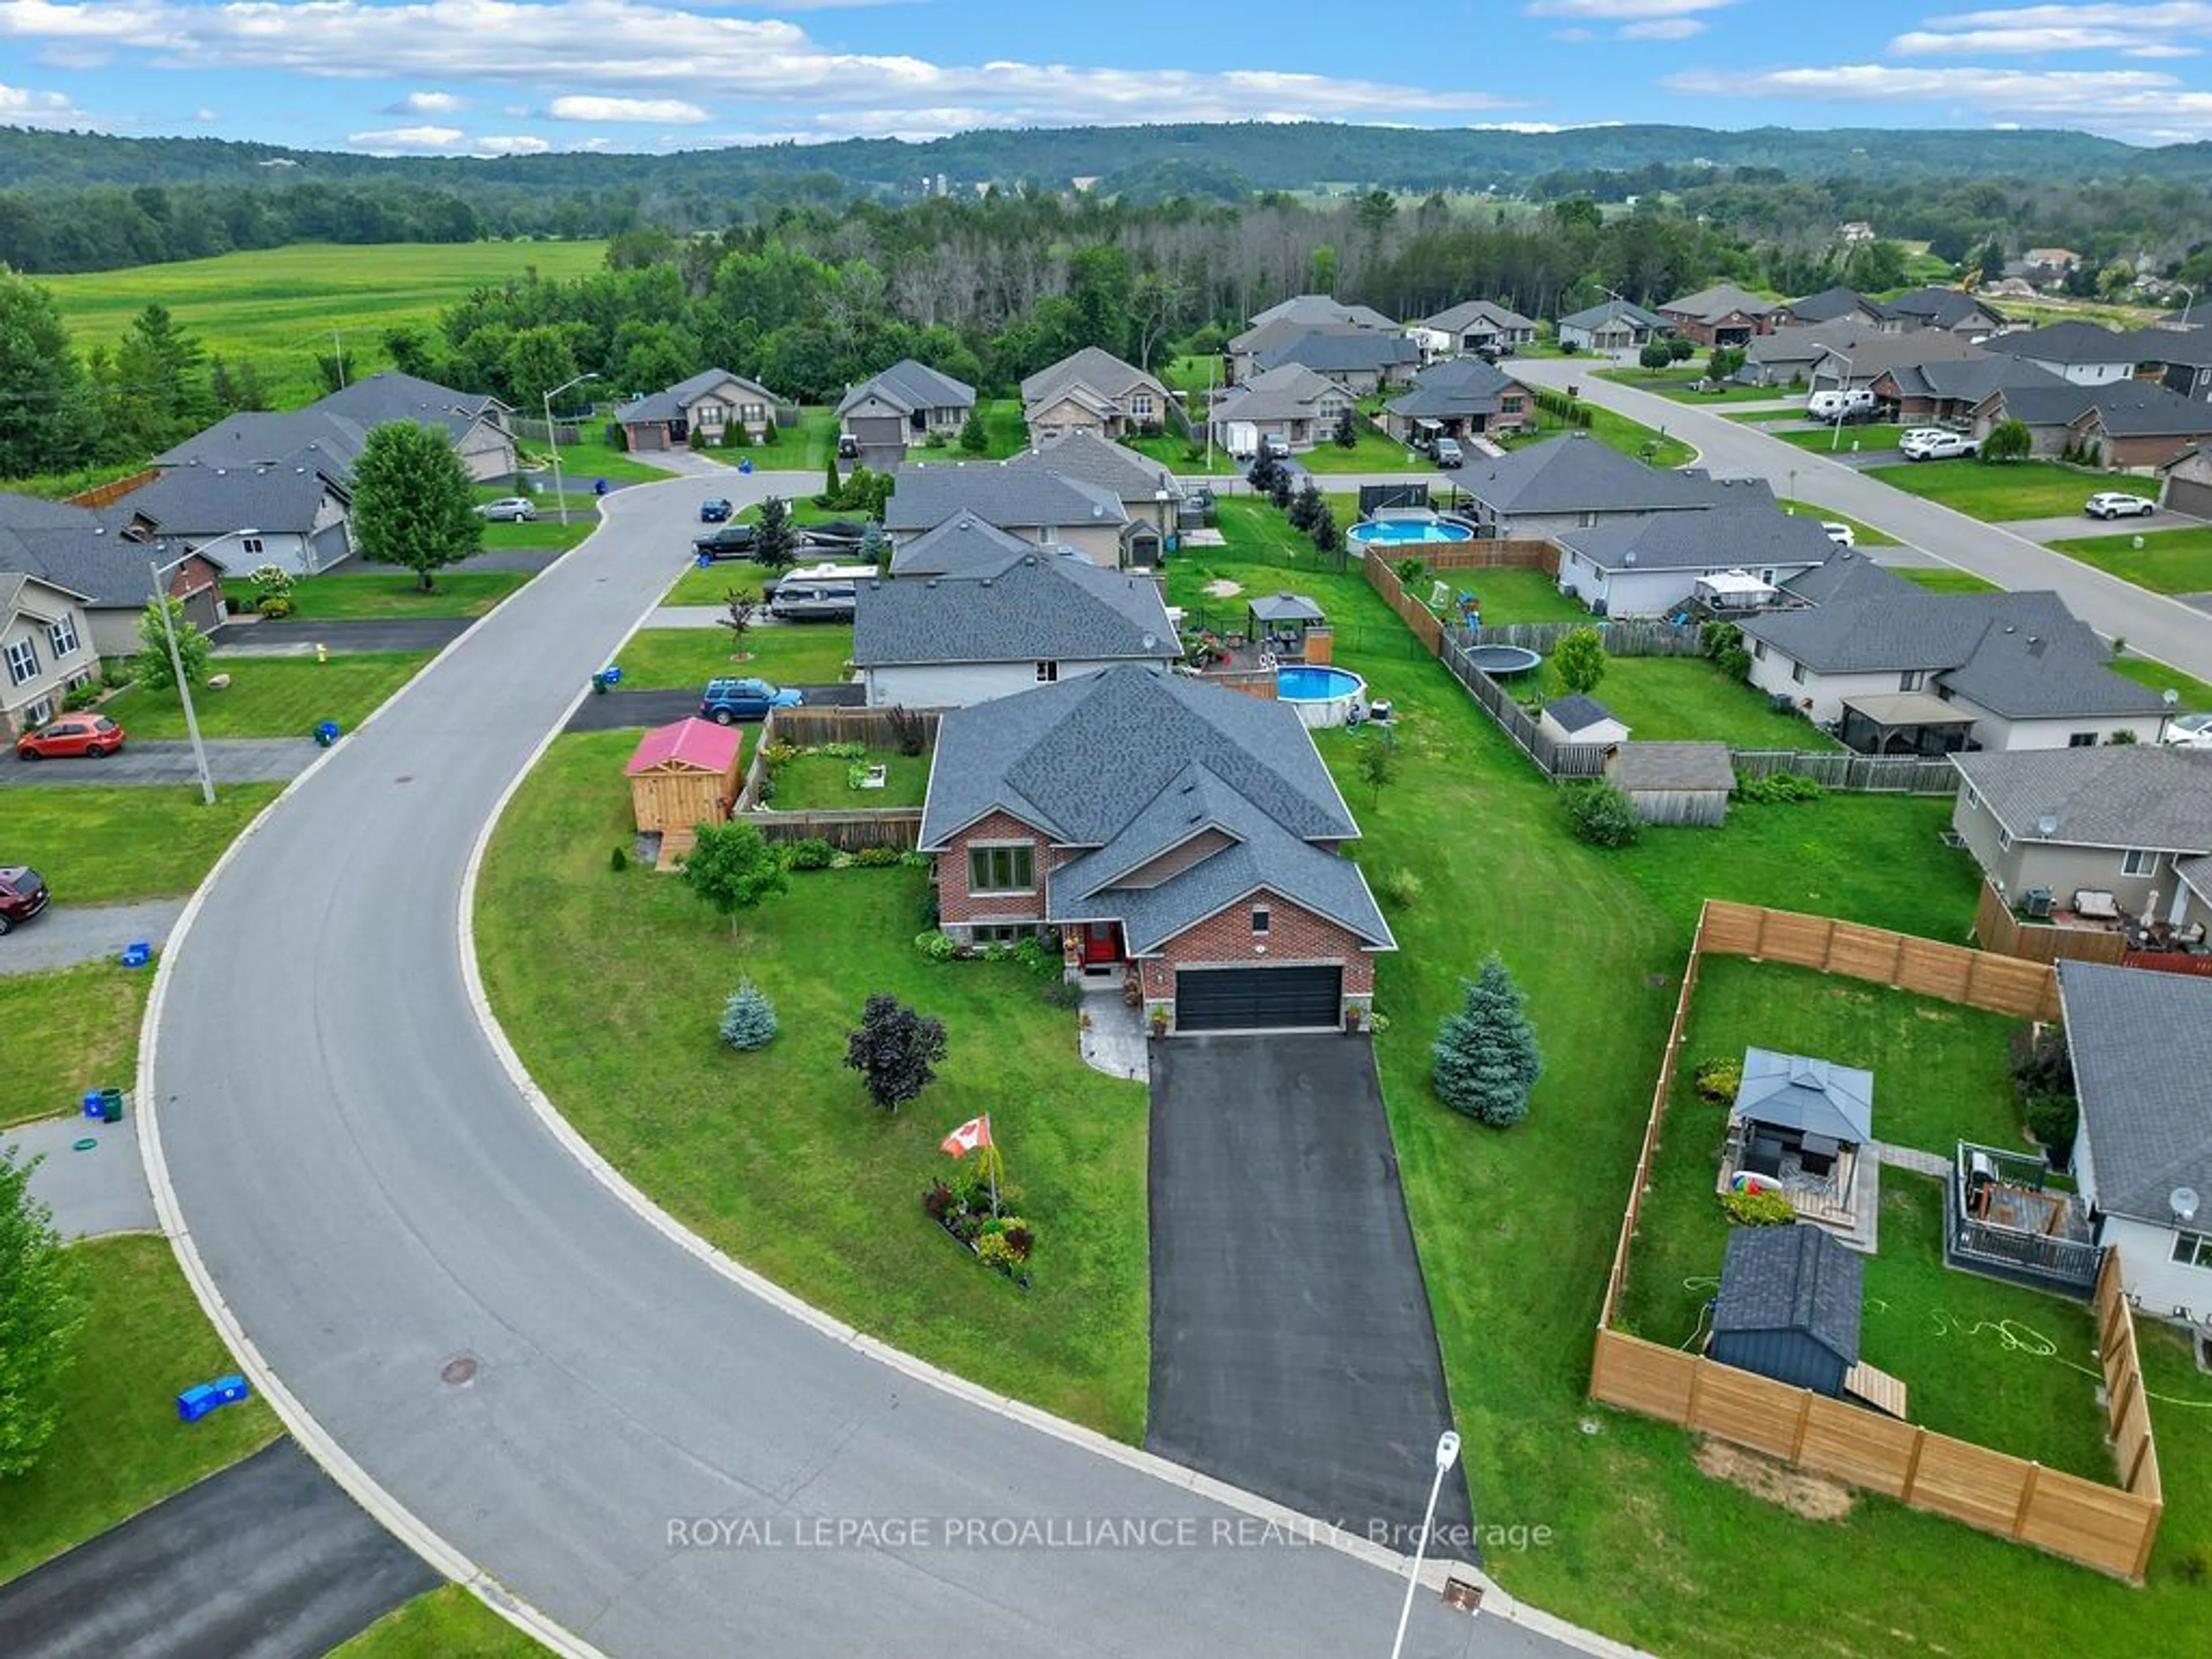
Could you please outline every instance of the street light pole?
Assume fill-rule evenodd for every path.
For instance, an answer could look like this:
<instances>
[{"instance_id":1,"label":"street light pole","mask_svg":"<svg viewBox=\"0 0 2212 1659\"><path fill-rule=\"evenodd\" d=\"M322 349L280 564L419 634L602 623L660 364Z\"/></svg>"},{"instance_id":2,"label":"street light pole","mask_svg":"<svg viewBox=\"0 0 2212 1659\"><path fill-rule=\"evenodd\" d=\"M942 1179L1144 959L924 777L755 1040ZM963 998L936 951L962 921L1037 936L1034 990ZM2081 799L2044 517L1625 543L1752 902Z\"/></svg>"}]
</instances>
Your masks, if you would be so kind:
<instances>
[{"instance_id":1,"label":"street light pole","mask_svg":"<svg viewBox=\"0 0 2212 1659\"><path fill-rule=\"evenodd\" d=\"M1844 373L1838 383L1838 393L1848 392L1852 369L1851 359L1839 351L1833 354L1841 360L1844 366ZM1838 446L1843 422L1842 411L1840 408L1832 423L1831 453L1835 453Z\"/></svg>"},{"instance_id":2,"label":"street light pole","mask_svg":"<svg viewBox=\"0 0 2212 1659\"><path fill-rule=\"evenodd\" d=\"M560 523L565 526L568 520L557 435L554 428L551 413L552 398L583 382L600 379L597 374L582 374L544 394L543 405L549 444L552 453L557 511Z\"/></svg>"},{"instance_id":3,"label":"street light pole","mask_svg":"<svg viewBox=\"0 0 2212 1659\"><path fill-rule=\"evenodd\" d=\"M165 566L149 559L149 576L154 603L161 618L167 653L179 693L204 804L211 807L216 802L216 793L175 629L170 596L161 582L165 574L188 562L195 555L189 553Z\"/></svg>"},{"instance_id":4,"label":"street light pole","mask_svg":"<svg viewBox=\"0 0 2212 1659\"><path fill-rule=\"evenodd\" d=\"M1461 1446L1460 1436L1448 1429L1439 1437L1435 1451L1435 1472L1397 1628L1391 1651L1391 1659L1400 1659L1425 1554L1425 1545L1437 1504L1443 1478L1456 1463Z\"/></svg>"}]
</instances>

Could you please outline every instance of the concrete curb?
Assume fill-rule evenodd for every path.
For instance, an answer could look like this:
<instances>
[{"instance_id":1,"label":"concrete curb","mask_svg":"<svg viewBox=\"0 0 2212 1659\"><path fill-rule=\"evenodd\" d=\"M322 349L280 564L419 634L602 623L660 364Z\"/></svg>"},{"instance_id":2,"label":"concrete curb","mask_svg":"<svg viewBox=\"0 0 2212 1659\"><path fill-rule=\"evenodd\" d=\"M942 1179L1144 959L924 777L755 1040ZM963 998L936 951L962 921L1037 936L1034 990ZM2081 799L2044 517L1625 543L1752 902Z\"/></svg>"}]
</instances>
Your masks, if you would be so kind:
<instances>
[{"instance_id":1,"label":"concrete curb","mask_svg":"<svg viewBox=\"0 0 2212 1659\"><path fill-rule=\"evenodd\" d=\"M465 1587L495 1613L565 1659L609 1659L606 1656L513 1594L404 1505L352 1459L281 1380L231 1310L191 1237L162 1154L158 1095L154 1086L160 1019L173 967L209 892L242 849L290 799L340 752L335 746L319 756L240 830L187 901L160 955L142 1024L136 1094L141 1154L159 1223L197 1299L241 1367L305 1452L364 1510L444 1577ZM415 692L447 656L468 641L471 628L440 649L405 685L364 719L356 731L366 729L403 698ZM588 537L546 566L548 572L593 538ZM603 507L601 529L609 522Z\"/></svg>"}]
</instances>

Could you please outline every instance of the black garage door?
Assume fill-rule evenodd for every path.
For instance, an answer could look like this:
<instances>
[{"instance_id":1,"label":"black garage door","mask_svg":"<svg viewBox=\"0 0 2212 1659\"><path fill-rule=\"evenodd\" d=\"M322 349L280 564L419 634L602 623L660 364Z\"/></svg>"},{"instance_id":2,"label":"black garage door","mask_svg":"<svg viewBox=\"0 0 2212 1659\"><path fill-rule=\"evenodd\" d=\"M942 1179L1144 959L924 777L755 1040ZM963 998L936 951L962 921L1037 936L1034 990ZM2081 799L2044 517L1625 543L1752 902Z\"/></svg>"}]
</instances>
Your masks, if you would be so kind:
<instances>
[{"instance_id":1,"label":"black garage door","mask_svg":"<svg viewBox=\"0 0 2212 1659\"><path fill-rule=\"evenodd\" d=\"M1177 973L1176 1030L1183 1031L1334 1027L1340 1018L1340 967L1332 965L1209 969L1184 968Z\"/></svg>"}]
</instances>

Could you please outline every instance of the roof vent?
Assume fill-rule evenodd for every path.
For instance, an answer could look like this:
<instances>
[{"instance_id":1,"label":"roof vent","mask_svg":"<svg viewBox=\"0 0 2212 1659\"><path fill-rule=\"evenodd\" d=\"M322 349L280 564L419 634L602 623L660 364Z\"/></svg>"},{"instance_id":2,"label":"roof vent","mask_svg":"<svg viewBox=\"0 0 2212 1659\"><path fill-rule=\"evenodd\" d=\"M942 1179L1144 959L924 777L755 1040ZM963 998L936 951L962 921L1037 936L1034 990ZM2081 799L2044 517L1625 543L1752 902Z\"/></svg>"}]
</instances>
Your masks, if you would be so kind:
<instances>
[{"instance_id":1,"label":"roof vent","mask_svg":"<svg viewBox=\"0 0 2212 1659\"><path fill-rule=\"evenodd\" d=\"M2195 1189L2186 1187L2174 1188L2169 1197L2170 1208L2177 1223L2185 1224L2194 1220L2199 1206L2199 1195Z\"/></svg>"},{"instance_id":2,"label":"roof vent","mask_svg":"<svg viewBox=\"0 0 2212 1659\"><path fill-rule=\"evenodd\" d=\"M2039 658L2044 653L2046 644L2040 637L2030 635L2027 641L2027 653L2033 657Z\"/></svg>"},{"instance_id":3,"label":"roof vent","mask_svg":"<svg viewBox=\"0 0 2212 1659\"><path fill-rule=\"evenodd\" d=\"M939 578L933 576L927 580L926 585L928 588L935 588L939 584Z\"/></svg>"}]
</instances>

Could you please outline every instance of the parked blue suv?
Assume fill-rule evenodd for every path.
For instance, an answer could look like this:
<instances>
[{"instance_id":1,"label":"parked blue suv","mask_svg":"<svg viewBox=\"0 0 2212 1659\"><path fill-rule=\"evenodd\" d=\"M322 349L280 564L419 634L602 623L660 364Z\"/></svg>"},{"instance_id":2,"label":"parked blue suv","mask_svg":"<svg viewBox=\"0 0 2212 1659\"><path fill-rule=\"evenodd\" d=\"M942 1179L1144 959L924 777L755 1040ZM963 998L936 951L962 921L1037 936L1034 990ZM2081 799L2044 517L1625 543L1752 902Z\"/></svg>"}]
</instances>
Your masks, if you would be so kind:
<instances>
[{"instance_id":1,"label":"parked blue suv","mask_svg":"<svg viewBox=\"0 0 2212 1659\"><path fill-rule=\"evenodd\" d=\"M710 680L701 699L700 716L722 726L764 719L771 709L801 706L805 699L798 689L780 688L763 679L754 678L725 678Z\"/></svg>"}]
</instances>

